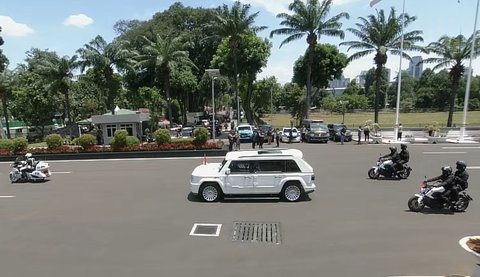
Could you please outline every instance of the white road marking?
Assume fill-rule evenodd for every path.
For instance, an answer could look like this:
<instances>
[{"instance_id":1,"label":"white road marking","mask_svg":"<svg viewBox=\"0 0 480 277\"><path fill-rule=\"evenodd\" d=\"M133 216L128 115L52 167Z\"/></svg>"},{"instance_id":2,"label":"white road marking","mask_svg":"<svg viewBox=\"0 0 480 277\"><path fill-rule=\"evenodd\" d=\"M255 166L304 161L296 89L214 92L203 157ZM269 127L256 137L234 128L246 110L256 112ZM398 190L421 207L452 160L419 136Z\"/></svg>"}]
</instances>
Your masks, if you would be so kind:
<instances>
[{"instance_id":1,"label":"white road marking","mask_svg":"<svg viewBox=\"0 0 480 277\"><path fill-rule=\"evenodd\" d=\"M0 195L0 198L15 198L15 196L9 195Z\"/></svg>"},{"instance_id":2,"label":"white road marking","mask_svg":"<svg viewBox=\"0 0 480 277\"><path fill-rule=\"evenodd\" d=\"M478 147L470 146L461 146L457 147L451 146L445 146L447 147L442 147L442 149L480 149L480 147L476 146Z\"/></svg>"},{"instance_id":3,"label":"white road marking","mask_svg":"<svg viewBox=\"0 0 480 277\"><path fill-rule=\"evenodd\" d=\"M223 224L217 224L199 223L195 223L193 226L189 235L192 236L208 236L213 237L211 236L217 237L219 236L222 225ZM196 230L198 226L202 226L217 227L216 232L215 234L201 234L195 233Z\"/></svg>"},{"instance_id":4,"label":"white road marking","mask_svg":"<svg viewBox=\"0 0 480 277\"><path fill-rule=\"evenodd\" d=\"M204 157L166 157L164 158L136 158L114 159L93 159L65 160L45 160L46 162L51 163L61 163L82 162L98 162L119 161L141 161L162 160L197 160L202 161ZM207 160L212 159L224 159L224 156L206 156ZM0 162L0 164L10 164L13 162Z\"/></svg>"},{"instance_id":5,"label":"white road marking","mask_svg":"<svg viewBox=\"0 0 480 277\"><path fill-rule=\"evenodd\" d=\"M53 174L69 174L73 172L71 172L50 172Z\"/></svg>"},{"instance_id":6,"label":"white road marking","mask_svg":"<svg viewBox=\"0 0 480 277\"><path fill-rule=\"evenodd\" d=\"M480 166L467 166L467 169L480 169Z\"/></svg>"},{"instance_id":7,"label":"white road marking","mask_svg":"<svg viewBox=\"0 0 480 277\"><path fill-rule=\"evenodd\" d=\"M422 152L422 154L428 154L426 155L430 154L434 155L435 154L467 154L467 152L450 152L444 151L446 152Z\"/></svg>"}]
</instances>

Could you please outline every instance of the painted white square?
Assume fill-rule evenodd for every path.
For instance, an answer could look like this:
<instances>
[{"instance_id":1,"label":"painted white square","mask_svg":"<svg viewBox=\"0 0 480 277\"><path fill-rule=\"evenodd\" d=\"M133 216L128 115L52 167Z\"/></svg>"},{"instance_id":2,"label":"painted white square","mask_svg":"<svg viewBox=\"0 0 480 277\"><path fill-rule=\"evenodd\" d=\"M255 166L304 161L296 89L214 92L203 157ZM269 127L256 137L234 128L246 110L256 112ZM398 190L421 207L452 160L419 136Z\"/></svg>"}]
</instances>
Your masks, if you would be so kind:
<instances>
[{"instance_id":1,"label":"painted white square","mask_svg":"<svg viewBox=\"0 0 480 277\"><path fill-rule=\"evenodd\" d=\"M195 223L192 228L190 234L190 236L206 236L217 237L219 236L222 224L217 224L199 223ZM198 234L194 232L196 231L199 226L202 227L202 226L209 227L216 227L216 231L215 234Z\"/></svg>"}]
</instances>

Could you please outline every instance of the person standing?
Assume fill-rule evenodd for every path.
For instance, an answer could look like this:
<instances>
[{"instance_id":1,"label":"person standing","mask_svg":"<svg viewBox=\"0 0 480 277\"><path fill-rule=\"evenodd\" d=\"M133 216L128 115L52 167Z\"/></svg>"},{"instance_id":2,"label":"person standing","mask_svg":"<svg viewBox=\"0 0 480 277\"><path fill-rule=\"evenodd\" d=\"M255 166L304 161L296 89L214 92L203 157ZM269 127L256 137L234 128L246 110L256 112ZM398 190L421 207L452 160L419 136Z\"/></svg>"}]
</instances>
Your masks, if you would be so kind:
<instances>
[{"instance_id":1,"label":"person standing","mask_svg":"<svg viewBox=\"0 0 480 277\"><path fill-rule=\"evenodd\" d=\"M368 125L365 125L363 130L364 132L364 142L365 140L368 144L370 138L369 136L370 130Z\"/></svg>"},{"instance_id":2,"label":"person standing","mask_svg":"<svg viewBox=\"0 0 480 277\"><path fill-rule=\"evenodd\" d=\"M402 139L402 137L403 127L401 123L399 123L397 135L397 140L401 141Z\"/></svg>"},{"instance_id":3,"label":"person standing","mask_svg":"<svg viewBox=\"0 0 480 277\"><path fill-rule=\"evenodd\" d=\"M278 128L277 128L275 132L276 147L279 147L280 137L280 132Z\"/></svg>"},{"instance_id":4,"label":"person standing","mask_svg":"<svg viewBox=\"0 0 480 277\"><path fill-rule=\"evenodd\" d=\"M340 132L340 137L341 145L344 145L345 137L346 133L346 129L345 126L343 126Z\"/></svg>"},{"instance_id":5,"label":"person standing","mask_svg":"<svg viewBox=\"0 0 480 277\"><path fill-rule=\"evenodd\" d=\"M234 144L235 142L235 138L234 131L230 131L228 135L229 147L229 151L232 151L233 149Z\"/></svg>"}]
</instances>

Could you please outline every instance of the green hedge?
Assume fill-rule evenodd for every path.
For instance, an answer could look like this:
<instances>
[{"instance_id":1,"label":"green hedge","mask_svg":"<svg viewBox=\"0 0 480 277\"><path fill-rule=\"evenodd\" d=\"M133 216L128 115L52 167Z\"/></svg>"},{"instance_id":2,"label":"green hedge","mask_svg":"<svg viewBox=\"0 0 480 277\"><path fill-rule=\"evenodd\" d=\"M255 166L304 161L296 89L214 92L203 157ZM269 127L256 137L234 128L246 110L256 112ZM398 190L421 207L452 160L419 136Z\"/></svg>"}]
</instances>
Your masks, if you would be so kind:
<instances>
[{"instance_id":1,"label":"green hedge","mask_svg":"<svg viewBox=\"0 0 480 277\"><path fill-rule=\"evenodd\" d=\"M154 132L154 136L157 144L163 144L170 143L171 141L171 136L170 132L166 129L159 129Z\"/></svg>"},{"instance_id":2,"label":"green hedge","mask_svg":"<svg viewBox=\"0 0 480 277\"><path fill-rule=\"evenodd\" d=\"M128 133L126 130L118 130L114 132L114 137L111 142L111 145L115 147L120 147L118 148L124 147L127 145L127 141Z\"/></svg>"},{"instance_id":3,"label":"green hedge","mask_svg":"<svg viewBox=\"0 0 480 277\"><path fill-rule=\"evenodd\" d=\"M56 134L50 134L52 135L48 135L45 140L46 143L48 148L51 149L57 148L63 145L64 145L64 140L60 135Z\"/></svg>"},{"instance_id":4,"label":"green hedge","mask_svg":"<svg viewBox=\"0 0 480 277\"><path fill-rule=\"evenodd\" d=\"M206 128L200 127L202 128L195 129L194 134L194 142L197 144L205 144L208 139L208 131Z\"/></svg>"},{"instance_id":5,"label":"green hedge","mask_svg":"<svg viewBox=\"0 0 480 277\"><path fill-rule=\"evenodd\" d=\"M13 149L15 153L20 152L27 150L28 146L28 141L26 138L22 137L19 137L12 140L13 144Z\"/></svg>"},{"instance_id":6,"label":"green hedge","mask_svg":"<svg viewBox=\"0 0 480 277\"><path fill-rule=\"evenodd\" d=\"M4 149L11 150L13 149L13 141L9 139L0 139L0 149Z\"/></svg>"},{"instance_id":7,"label":"green hedge","mask_svg":"<svg viewBox=\"0 0 480 277\"><path fill-rule=\"evenodd\" d=\"M126 146L135 146L140 144L140 140L137 137L133 136L127 136L126 141Z\"/></svg>"},{"instance_id":8,"label":"green hedge","mask_svg":"<svg viewBox=\"0 0 480 277\"><path fill-rule=\"evenodd\" d=\"M90 134L84 134L74 140L76 145L80 145L83 149L86 149L93 146L97 144L97 142L96 137Z\"/></svg>"}]
</instances>

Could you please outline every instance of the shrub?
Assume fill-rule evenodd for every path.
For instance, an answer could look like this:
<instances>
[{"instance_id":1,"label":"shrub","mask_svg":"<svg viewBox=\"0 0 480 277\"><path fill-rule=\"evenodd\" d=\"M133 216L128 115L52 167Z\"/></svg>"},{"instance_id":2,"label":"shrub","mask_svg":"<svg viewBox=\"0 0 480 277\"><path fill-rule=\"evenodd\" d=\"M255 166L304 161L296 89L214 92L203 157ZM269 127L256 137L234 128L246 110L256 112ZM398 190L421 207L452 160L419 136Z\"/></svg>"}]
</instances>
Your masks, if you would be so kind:
<instances>
[{"instance_id":1,"label":"shrub","mask_svg":"<svg viewBox=\"0 0 480 277\"><path fill-rule=\"evenodd\" d=\"M13 149L15 153L25 151L28 147L28 141L26 138L22 137L18 137L18 138L13 139Z\"/></svg>"},{"instance_id":2,"label":"shrub","mask_svg":"<svg viewBox=\"0 0 480 277\"><path fill-rule=\"evenodd\" d=\"M206 128L200 127L202 128L195 129L194 134L194 142L197 144L205 144L208 139L208 131Z\"/></svg>"},{"instance_id":3,"label":"shrub","mask_svg":"<svg viewBox=\"0 0 480 277\"><path fill-rule=\"evenodd\" d=\"M9 139L0 139L0 149L4 149L9 150L13 149L13 141Z\"/></svg>"},{"instance_id":4,"label":"shrub","mask_svg":"<svg viewBox=\"0 0 480 277\"><path fill-rule=\"evenodd\" d=\"M171 141L171 136L169 131L165 129L159 129L154 132L154 136L157 144L163 144L170 143Z\"/></svg>"},{"instance_id":5,"label":"shrub","mask_svg":"<svg viewBox=\"0 0 480 277\"><path fill-rule=\"evenodd\" d=\"M140 140L137 137L133 136L127 136L126 141L126 145L127 147L132 146L136 146L140 144Z\"/></svg>"},{"instance_id":6,"label":"shrub","mask_svg":"<svg viewBox=\"0 0 480 277\"><path fill-rule=\"evenodd\" d=\"M74 144L79 145L84 149L87 149L97 144L97 140L96 140L95 136L94 136L90 134L83 134L78 138L74 139Z\"/></svg>"},{"instance_id":7,"label":"shrub","mask_svg":"<svg viewBox=\"0 0 480 277\"><path fill-rule=\"evenodd\" d=\"M127 144L127 140L128 132L125 130L118 130L114 132L114 137L112 140L111 145L118 148L125 147Z\"/></svg>"},{"instance_id":8,"label":"shrub","mask_svg":"<svg viewBox=\"0 0 480 277\"><path fill-rule=\"evenodd\" d=\"M60 135L56 134L51 134L46 137L45 141L49 149L53 149L61 146L64 144L64 140L63 139Z\"/></svg>"}]
</instances>

